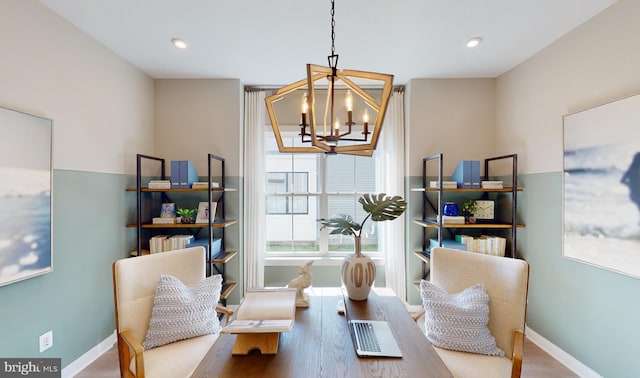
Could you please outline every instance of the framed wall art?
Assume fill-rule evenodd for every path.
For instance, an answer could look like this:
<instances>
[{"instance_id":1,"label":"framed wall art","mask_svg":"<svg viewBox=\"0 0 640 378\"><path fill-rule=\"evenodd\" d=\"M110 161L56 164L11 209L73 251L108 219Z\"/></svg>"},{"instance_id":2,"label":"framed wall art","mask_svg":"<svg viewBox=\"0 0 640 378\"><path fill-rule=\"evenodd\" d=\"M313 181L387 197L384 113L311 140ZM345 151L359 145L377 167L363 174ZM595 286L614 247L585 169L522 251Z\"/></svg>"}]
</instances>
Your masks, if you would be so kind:
<instances>
[{"instance_id":1,"label":"framed wall art","mask_svg":"<svg viewBox=\"0 0 640 378\"><path fill-rule=\"evenodd\" d=\"M0 285L5 285L52 271L52 198L51 194L52 182L52 121L47 119L0 107Z\"/></svg>"},{"instance_id":2,"label":"framed wall art","mask_svg":"<svg viewBox=\"0 0 640 378\"><path fill-rule=\"evenodd\" d=\"M564 229L563 256L575 260L634 277L640 278L640 94L565 116L563 120L564 145L563 164L563 225Z\"/></svg>"}]
</instances>

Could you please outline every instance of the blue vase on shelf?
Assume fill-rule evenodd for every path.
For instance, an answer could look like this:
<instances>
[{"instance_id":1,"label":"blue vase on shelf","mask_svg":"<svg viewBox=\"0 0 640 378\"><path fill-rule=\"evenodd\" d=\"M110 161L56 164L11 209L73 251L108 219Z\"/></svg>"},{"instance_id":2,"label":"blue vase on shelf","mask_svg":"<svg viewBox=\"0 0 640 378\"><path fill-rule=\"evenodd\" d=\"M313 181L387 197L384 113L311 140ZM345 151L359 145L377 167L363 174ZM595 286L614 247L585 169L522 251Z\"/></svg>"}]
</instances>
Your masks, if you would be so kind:
<instances>
[{"instance_id":1,"label":"blue vase on shelf","mask_svg":"<svg viewBox=\"0 0 640 378\"><path fill-rule=\"evenodd\" d=\"M443 207L443 215L448 216L458 216L459 214L459 210L458 205L454 202L446 202Z\"/></svg>"}]
</instances>

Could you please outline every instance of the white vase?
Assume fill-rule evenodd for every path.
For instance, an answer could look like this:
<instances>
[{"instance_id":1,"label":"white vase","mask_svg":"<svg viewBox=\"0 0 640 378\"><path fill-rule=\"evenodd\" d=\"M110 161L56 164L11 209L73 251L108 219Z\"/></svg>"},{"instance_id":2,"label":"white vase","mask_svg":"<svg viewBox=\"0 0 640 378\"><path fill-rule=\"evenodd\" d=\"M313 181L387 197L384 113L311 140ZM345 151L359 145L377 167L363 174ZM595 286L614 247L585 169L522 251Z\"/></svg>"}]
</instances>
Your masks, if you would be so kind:
<instances>
[{"instance_id":1,"label":"white vase","mask_svg":"<svg viewBox=\"0 0 640 378\"><path fill-rule=\"evenodd\" d=\"M348 297L353 300L366 300L371 289L375 281L376 273L376 268L372 259L361 253L361 241L359 236L354 237L355 247L355 253L345 257L344 261L341 268L341 275L342 281L346 289Z\"/></svg>"}]
</instances>

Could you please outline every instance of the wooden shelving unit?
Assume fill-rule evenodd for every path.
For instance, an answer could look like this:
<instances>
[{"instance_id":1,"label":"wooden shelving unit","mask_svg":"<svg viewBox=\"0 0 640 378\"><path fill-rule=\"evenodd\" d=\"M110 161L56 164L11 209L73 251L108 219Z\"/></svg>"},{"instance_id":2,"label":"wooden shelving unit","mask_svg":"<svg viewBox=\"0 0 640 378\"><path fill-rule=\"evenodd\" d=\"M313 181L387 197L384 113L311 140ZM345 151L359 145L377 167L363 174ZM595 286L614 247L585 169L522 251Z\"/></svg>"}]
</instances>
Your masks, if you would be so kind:
<instances>
[{"instance_id":1,"label":"wooden shelving unit","mask_svg":"<svg viewBox=\"0 0 640 378\"><path fill-rule=\"evenodd\" d=\"M504 230L508 232L508 257L515 257L517 237L517 229L526 227L525 225L517 222L517 201L518 193L524 190L518 186L517 171L517 155L515 154L488 158L484 160L484 180L491 180L490 166L494 161L511 160L511 172L510 176L511 186L498 189L480 188L443 188L443 154L441 153L423 158L423 186L419 188L412 188L411 191L423 193L423 200L422 219L413 220L413 223L423 228L423 243L422 250L414 251L414 255L422 262L422 278L428 277L430 258L430 240L432 239L430 230L434 230L437 234L436 238L438 246L443 246L443 231L452 231L458 229L485 230L489 233L498 230ZM508 219L500 220L493 222L456 224L452 223L442 223L438 217L447 196L457 196L461 198L468 198L472 194L477 194L485 198L500 196L509 196ZM428 175L427 167L437 165L437 174ZM429 179L439 181L438 189L429 186Z\"/></svg>"},{"instance_id":2,"label":"wooden shelving unit","mask_svg":"<svg viewBox=\"0 0 640 378\"><path fill-rule=\"evenodd\" d=\"M224 196L225 192L237 191L235 188L225 188L225 159L212 154L208 154L208 172L207 177L210 188L176 188L160 189L144 187L142 181L142 162L146 160L154 161L160 164L160 179L165 180L167 175L165 170L166 162L163 158L139 154L137 154L137 175L135 188L126 188L126 192L136 192L136 223L128 223L125 227L137 229L137 251L149 251L143 248L143 230L166 230L187 229L194 230L196 234L201 230L208 229L208 246L206 259L207 269L207 276L220 273L223 277L223 286L220 298L224 302L238 285L236 282L227 281L225 275L225 265L238 255L238 251L229 251L225 249L224 229L236 224L237 220L225 219L225 205ZM143 205L142 196L147 195L151 196L160 195L159 201L166 202L172 202L169 197L173 193L201 196L206 193L209 203L217 203L217 213L222 217L215 220L216 214L209 213L208 223L164 224L153 224L143 220ZM214 230L219 230L221 238L221 252L212 254ZM212 187L213 177L213 166L216 163L220 164L220 187Z\"/></svg>"}]
</instances>

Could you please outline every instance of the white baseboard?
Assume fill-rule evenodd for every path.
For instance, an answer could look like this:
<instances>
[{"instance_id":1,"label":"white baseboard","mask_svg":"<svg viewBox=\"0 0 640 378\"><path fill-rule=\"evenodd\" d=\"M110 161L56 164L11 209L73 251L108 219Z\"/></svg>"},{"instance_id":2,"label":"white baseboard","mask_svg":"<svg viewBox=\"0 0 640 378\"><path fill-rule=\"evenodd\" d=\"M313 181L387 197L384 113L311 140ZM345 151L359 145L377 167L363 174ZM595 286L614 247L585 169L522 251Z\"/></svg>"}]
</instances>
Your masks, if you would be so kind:
<instances>
[{"instance_id":1,"label":"white baseboard","mask_svg":"<svg viewBox=\"0 0 640 378\"><path fill-rule=\"evenodd\" d=\"M528 339L565 366L579 376L583 378L601 378L603 377L569 354L537 333L529 327L526 327L525 334Z\"/></svg>"},{"instance_id":2,"label":"white baseboard","mask_svg":"<svg viewBox=\"0 0 640 378\"><path fill-rule=\"evenodd\" d=\"M69 378L73 377L82 371L86 367L93 362L103 354L113 347L117 340L115 329L114 332L109 336L97 345L85 353L77 359L62 369L61 378Z\"/></svg>"}]
</instances>

